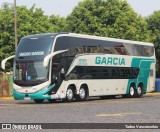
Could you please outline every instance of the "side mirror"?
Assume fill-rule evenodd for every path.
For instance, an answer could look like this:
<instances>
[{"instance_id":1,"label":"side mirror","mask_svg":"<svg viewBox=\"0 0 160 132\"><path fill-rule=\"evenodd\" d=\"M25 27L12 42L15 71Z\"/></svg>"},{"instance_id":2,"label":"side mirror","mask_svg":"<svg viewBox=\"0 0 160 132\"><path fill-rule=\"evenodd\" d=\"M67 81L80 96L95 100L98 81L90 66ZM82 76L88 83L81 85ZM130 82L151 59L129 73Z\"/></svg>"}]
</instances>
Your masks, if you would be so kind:
<instances>
[{"instance_id":1,"label":"side mirror","mask_svg":"<svg viewBox=\"0 0 160 132\"><path fill-rule=\"evenodd\" d=\"M43 67L47 67L50 59L54 56L60 53L66 52L68 50L59 50L61 51L57 51L50 54L45 57L43 63Z\"/></svg>"},{"instance_id":2,"label":"side mirror","mask_svg":"<svg viewBox=\"0 0 160 132\"><path fill-rule=\"evenodd\" d=\"M14 55L12 56L11 56L3 60L2 59L1 65L1 67L4 71L5 69L5 65L7 61L14 58L16 56Z\"/></svg>"}]
</instances>

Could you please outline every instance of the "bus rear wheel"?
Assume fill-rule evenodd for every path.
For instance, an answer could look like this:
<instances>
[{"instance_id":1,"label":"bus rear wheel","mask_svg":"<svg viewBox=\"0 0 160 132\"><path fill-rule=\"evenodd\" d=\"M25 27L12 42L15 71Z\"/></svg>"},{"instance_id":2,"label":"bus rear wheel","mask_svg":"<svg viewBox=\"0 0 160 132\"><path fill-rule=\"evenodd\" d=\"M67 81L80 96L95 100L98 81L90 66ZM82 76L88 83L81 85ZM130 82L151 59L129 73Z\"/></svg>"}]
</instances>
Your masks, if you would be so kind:
<instances>
[{"instance_id":1,"label":"bus rear wheel","mask_svg":"<svg viewBox=\"0 0 160 132\"><path fill-rule=\"evenodd\" d=\"M41 103L45 100L43 99L34 99L34 102L37 103Z\"/></svg>"},{"instance_id":2,"label":"bus rear wheel","mask_svg":"<svg viewBox=\"0 0 160 132\"><path fill-rule=\"evenodd\" d=\"M143 96L143 86L138 86L137 90L136 91L136 97L140 98L141 97Z\"/></svg>"},{"instance_id":3,"label":"bus rear wheel","mask_svg":"<svg viewBox=\"0 0 160 132\"><path fill-rule=\"evenodd\" d=\"M77 100L82 101L86 100L87 96L88 96L88 92L86 87L82 85L80 88L78 98Z\"/></svg>"},{"instance_id":4,"label":"bus rear wheel","mask_svg":"<svg viewBox=\"0 0 160 132\"><path fill-rule=\"evenodd\" d=\"M66 92L66 99L64 99L68 102L72 102L74 98L74 91L72 87L70 86L69 86Z\"/></svg>"}]
</instances>

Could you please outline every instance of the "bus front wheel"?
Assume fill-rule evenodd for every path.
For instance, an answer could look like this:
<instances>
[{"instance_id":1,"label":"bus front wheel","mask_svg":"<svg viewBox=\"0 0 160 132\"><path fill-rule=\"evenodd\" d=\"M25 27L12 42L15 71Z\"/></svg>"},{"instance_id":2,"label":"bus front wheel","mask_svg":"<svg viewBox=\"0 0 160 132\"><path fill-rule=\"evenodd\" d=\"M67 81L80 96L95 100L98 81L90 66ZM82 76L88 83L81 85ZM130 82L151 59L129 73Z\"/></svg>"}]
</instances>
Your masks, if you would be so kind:
<instances>
[{"instance_id":1,"label":"bus front wheel","mask_svg":"<svg viewBox=\"0 0 160 132\"><path fill-rule=\"evenodd\" d=\"M72 102L74 98L74 91L72 87L70 86L69 86L66 92L66 101L68 102Z\"/></svg>"},{"instance_id":2,"label":"bus front wheel","mask_svg":"<svg viewBox=\"0 0 160 132\"><path fill-rule=\"evenodd\" d=\"M129 91L128 97L133 98L136 96L136 92L135 87L134 85L131 85Z\"/></svg>"},{"instance_id":3,"label":"bus front wheel","mask_svg":"<svg viewBox=\"0 0 160 132\"><path fill-rule=\"evenodd\" d=\"M41 103L45 100L43 99L34 99L34 102L37 103Z\"/></svg>"}]
</instances>

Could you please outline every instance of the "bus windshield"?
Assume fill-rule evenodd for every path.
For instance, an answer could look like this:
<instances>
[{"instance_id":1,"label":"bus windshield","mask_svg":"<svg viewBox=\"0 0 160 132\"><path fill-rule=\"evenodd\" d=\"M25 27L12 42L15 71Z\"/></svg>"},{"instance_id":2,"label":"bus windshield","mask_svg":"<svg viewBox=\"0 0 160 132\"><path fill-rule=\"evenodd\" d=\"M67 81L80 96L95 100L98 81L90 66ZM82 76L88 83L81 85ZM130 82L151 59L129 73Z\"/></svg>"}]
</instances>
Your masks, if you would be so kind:
<instances>
[{"instance_id":1,"label":"bus windshield","mask_svg":"<svg viewBox=\"0 0 160 132\"><path fill-rule=\"evenodd\" d=\"M29 61L27 62L15 62L14 65L14 83L18 85L27 86L32 86L37 85L44 82L48 80L48 69L50 68L47 68L43 67L43 61Z\"/></svg>"},{"instance_id":2,"label":"bus windshield","mask_svg":"<svg viewBox=\"0 0 160 132\"><path fill-rule=\"evenodd\" d=\"M33 38L22 38L19 44L16 54L16 60L40 60L45 59L43 58L51 52L51 51L54 38L55 37L37 37Z\"/></svg>"}]
</instances>

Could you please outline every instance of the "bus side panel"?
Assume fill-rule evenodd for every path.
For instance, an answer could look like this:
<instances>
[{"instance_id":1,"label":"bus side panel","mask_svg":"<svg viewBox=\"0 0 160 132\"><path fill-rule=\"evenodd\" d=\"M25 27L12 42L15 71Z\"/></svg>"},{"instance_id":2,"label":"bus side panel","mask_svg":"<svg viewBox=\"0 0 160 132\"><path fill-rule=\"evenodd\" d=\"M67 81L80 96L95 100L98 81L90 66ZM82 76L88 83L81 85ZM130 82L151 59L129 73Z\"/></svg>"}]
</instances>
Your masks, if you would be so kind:
<instances>
[{"instance_id":1,"label":"bus side panel","mask_svg":"<svg viewBox=\"0 0 160 132\"><path fill-rule=\"evenodd\" d=\"M91 80L90 95L91 96L97 96L112 95L116 95L125 94L126 92L126 88L128 81L128 79L94 79L96 80Z\"/></svg>"},{"instance_id":2,"label":"bus side panel","mask_svg":"<svg viewBox=\"0 0 160 132\"><path fill-rule=\"evenodd\" d=\"M118 85L119 84L115 83L115 80L107 79L95 79L91 81L90 94L91 92L90 96L95 96L108 95L112 95L114 94L116 89L117 89Z\"/></svg>"},{"instance_id":3,"label":"bus side panel","mask_svg":"<svg viewBox=\"0 0 160 132\"><path fill-rule=\"evenodd\" d=\"M119 94L116 95L121 95L126 94L126 93L128 82L129 79L119 79L115 80L116 82L114 83L118 83L118 86L115 92Z\"/></svg>"}]
</instances>

